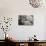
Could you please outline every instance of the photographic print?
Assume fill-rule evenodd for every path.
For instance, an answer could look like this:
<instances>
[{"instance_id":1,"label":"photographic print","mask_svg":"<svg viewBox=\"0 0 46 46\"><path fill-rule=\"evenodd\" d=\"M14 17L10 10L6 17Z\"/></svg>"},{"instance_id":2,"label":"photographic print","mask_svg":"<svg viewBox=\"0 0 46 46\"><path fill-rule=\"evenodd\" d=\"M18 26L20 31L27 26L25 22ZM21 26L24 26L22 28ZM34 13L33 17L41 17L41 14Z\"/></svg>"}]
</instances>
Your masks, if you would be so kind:
<instances>
[{"instance_id":1,"label":"photographic print","mask_svg":"<svg viewBox=\"0 0 46 46\"><path fill-rule=\"evenodd\" d=\"M33 20L34 22L33 17L34 19L33 15L27 15L29 16L25 15L19 15L18 20L18 25L33 25Z\"/></svg>"}]
</instances>

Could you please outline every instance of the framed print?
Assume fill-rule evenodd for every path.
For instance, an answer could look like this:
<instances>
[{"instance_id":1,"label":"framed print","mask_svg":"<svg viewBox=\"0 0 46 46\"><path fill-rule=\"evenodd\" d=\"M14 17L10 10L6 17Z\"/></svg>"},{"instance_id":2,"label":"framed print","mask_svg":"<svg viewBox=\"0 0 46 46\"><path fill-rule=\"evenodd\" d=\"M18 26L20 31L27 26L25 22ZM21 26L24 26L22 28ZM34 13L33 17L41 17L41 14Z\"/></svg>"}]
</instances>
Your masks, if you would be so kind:
<instances>
[{"instance_id":1,"label":"framed print","mask_svg":"<svg viewBox=\"0 0 46 46\"><path fill-rule=\"evenodd\" d=\"M24 15L19 15L18 20L18 25L33 25L34 21L34 19L33 15L28 15L30 16Z\"/></svg>"}]
</instances>

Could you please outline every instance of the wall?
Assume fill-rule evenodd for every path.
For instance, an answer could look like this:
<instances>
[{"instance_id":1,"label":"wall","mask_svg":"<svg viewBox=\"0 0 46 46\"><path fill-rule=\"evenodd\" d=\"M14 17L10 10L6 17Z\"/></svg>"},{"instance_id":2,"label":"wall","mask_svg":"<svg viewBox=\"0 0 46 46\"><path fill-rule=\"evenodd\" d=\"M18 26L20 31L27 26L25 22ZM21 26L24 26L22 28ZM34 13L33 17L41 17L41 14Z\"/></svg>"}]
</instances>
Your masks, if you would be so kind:
<instances>
[{"instance_id":1,"label":"wall","mask_svg":"<svg viewBox=\"0 0 46 46\"><path fill-rule=\"evenodd\" d=\"M28 0L0 0L0 19L1 17L6 16L6 17L13 17L13 22L12 22L12 25L10 31L8 31L10 34L12 34L13 37L16 37L17 40L26 40L29 39L29 37L31 37L35 34L37 35L37 37L39 40L44 40L45 39L45 35L46 33L45 33L45 28L44 27L45 27L45 21L44 21L45 20L45 15L46 15L45 11L46 12L46 9L45 6L43 5L43 7L40 7L40 8L33 8L30 5ZM34 25L33 26L20 26L18 25L18 17L19 15L32 15L32 14L34 15ZM0 36L0 39L4 38L2 36ZM2 31L0 31L1 32L0 35L3 35L1 34L2 33ZM44 34L45 33L45 34Z\"/></svg>"}]
</instances>

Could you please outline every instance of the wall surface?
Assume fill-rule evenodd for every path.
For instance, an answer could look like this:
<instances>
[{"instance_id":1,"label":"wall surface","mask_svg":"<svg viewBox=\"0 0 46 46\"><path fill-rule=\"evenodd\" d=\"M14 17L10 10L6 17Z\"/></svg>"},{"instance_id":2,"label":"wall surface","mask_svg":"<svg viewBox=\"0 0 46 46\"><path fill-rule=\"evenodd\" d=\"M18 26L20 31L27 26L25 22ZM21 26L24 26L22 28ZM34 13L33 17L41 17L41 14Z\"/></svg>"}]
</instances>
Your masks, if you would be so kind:
<instances>
[{"instance_id":1,"label":"wall surface","mask_svg":"<svg viewBox=\"0 0 46 46\"><path fill-rule=\"evenodd\" d=\"M0 0L0 21L2 17L3 19L4 16L8 17L12 17L13 18L12 23L12 25L10 31L7 32L9 33L18 40L26 40L30 38L28 37L32 37L35 33L37 35L37 39L42 40L46 40L46 34L45 36L46 32L45 34L46 30L45 32L46 28L45 29L46 25L45 27L46 22L45 24L46 19L45 21L46 11L46 7L45 9L46 6L43 5L43 7L37 8L30 7L32 6L30 5L28 0ZM34 15L34 25L32 26L19 26L18 23L18 16L21 15ZM3 32L0 28L0 39L4 39L4 37L2 37L4 33ZM3 34L2 35L2 33L3 33Z\"/></svg>"}]
</instances>

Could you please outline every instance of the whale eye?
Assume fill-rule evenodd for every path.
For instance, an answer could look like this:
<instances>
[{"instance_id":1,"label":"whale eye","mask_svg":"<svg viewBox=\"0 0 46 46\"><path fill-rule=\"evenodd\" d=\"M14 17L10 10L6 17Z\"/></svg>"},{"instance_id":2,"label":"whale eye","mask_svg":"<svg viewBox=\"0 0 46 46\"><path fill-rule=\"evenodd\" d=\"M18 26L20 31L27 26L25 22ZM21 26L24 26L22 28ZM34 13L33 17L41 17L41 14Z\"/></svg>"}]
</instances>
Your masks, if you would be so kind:
<instances>
[{"instance_id":1,"label":"whale eye","mask_svg":"<svg viewBox=\"0 0 46 46\"><path fill-rule=\"evenodd\" d=\"M34 8L37 8L41 6L43 2L43 0L29 0L30 5Z\"/></svg>"}]
</instances>

